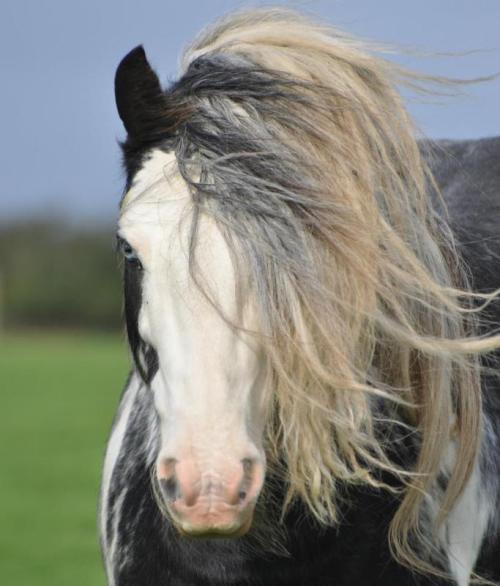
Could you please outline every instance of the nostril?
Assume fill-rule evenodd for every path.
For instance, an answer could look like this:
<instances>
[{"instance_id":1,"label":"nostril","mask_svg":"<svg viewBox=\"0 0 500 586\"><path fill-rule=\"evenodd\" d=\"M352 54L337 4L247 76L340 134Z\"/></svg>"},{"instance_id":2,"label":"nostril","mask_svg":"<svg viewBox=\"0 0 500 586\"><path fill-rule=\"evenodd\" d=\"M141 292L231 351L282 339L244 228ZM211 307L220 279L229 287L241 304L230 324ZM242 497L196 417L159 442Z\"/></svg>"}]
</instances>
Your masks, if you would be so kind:
<instances>
[{"instance_id":1,"label":"nostril","mask_svg":"<svg viewBox=\"0 0 500 586\"><path fill-rule=\"evenodd\" d=\"M162 494L166 501L177 506L184 506L191 507L195 505L200 494L201 488L200 475L195 462L189 459L179 460L172 458L163 458L158 462L157 469L157 474L158 480Z\"/></svg>"},{"instance_id":2,"label":"nostril","mask_svg":"<svg viewBox=\"0 0 500 586\"><path fill-rule=\"evenodd\" d=\"M253 460L250 458L244 458L242 461L243 468L244 472L244 474L251 474L254 464Z\"/></svg>"},{"instance_id":3,"label":"nostril","mask_svg":"<svg viewBox=\"0 0 500 586\"><path fill-rule=\"evenodd\" d=\"M161 478L159 479L161 489L164 496L167 500L173 502L177 500L180 496L178 484L174 474L168 478Z\"/></svg>"},{"instance_id":4,"label":"nostril","mask_svg":"<svg viewBox=\"0 0 500 586\"><path fill-rule=\"evenodd\" d=\"M247 498L253 484L254 477L255 461L251 458L245 458L241 460L243 471L242 477L237 494L240 504L244 502Z\"/></svg>"},{"instance_id":5,"label":"nostril","mask_svg":"<svg viewBox=\"0 0 500 586\"><path fill-rule=\"evenodd\" d=\"M158 464L158 479L162 494L167 501L173 502L180 498L180 489L176 474L176 468L177 460L174 458L163 458Z\"/></svg>"},{"instance_id":6,"label":"nostril","mask_svg":"<svg viewBox=\"0 0 500 586\"><path fill-rule=\"evenodd\" d=\"M255 462L250 458L244 458L242 461L243 470L242 487L246 487L244 489L242 488L243 492L246 492L252 481L254 474Z\"/></svg>"}]
</instances>

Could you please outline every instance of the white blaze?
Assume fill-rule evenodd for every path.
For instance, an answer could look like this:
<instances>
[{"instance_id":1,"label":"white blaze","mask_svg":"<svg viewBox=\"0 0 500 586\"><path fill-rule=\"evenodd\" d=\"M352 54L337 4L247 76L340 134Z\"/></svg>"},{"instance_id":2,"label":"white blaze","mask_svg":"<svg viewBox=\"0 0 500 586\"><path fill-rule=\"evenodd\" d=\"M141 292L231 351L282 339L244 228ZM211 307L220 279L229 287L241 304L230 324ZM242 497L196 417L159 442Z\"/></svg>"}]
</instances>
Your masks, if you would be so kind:
<instances>
[{"instance_id":1,"label":"white blaze","mask_svg":"<svg viewBox=\"0 0 500 586\"><path fill-rule=\"evenodd\" d=\"M193 204L186 184L179 175L174 154L156 150L145 163L125 199L120 222L120 233L136 250L144 267L141 311L138 325L141 336L157 350L160 368L152 383L156 407L160 416L164 455L185 455L196 458L202 467L211 467L214 457L223 458L226 453L233 458L263 457L261 446L262 424L265 419L262 406L261 361L251 337L232 327L195 284L189 273L189 239ZM254 329L249 308L238 311L235 273L228 245L211 217L203 214L200 219L197 250L197 265L200 269L199 279L204 289L216 302L229 322ZM254 448L254 454L248 453L250 443Z\"/></svg>"}]
</instances>

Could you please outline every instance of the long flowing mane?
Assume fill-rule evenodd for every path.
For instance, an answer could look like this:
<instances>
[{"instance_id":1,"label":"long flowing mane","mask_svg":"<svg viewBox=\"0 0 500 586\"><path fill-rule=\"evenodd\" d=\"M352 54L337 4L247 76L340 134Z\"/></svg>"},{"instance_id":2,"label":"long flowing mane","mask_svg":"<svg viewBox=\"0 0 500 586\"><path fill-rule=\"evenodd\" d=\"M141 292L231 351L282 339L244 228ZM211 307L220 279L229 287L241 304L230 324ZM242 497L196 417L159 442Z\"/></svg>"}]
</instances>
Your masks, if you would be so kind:
<instances>
[{"instance_id":1,"label":"long flowing mane","mask_svg":"<svg viewBox=\"0 0 500 586\"><path fill-rule=\"evenodd\" d=\"M498 347L498 338L478 338L472 307L481 296L472 293L446 221L434 211L427 193L434 182L419 152L415 130L396 88L399 84L415 85L419 79L378 56L368 47L341 32L288 11L264 9L233 15L202 34L184 54L182 78L166 93L168 103L155 136L168 135L181 175L190 187L195 207L191 244L192 274L197 279L196 250L197 220L202 213L214 217L234 253L242 286L251 293L269 366L268 387L271 407L267 429L269 457L288 488L285 507L299 497L320 523L331 524L339 520L339 502L350 485L365 485L398 493L399 505L390 530L392 548L401 561L423 567L412 552L430 539L422 524L426 496L434 492L445 461L447 477L435 519L438 524L459 498L476 464L481 439L482 415L478 353ZM404 466L394 454L411 444L416 457Z\"/></svg>"}]
</instances>

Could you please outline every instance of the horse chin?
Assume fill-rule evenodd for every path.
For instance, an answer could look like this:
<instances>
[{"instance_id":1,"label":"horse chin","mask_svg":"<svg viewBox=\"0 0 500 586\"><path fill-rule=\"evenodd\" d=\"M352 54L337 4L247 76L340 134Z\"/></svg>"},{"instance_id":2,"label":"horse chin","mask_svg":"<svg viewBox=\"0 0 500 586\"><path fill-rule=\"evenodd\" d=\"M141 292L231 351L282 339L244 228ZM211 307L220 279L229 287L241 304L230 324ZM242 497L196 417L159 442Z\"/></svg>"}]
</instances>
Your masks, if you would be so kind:
<instances>
[{"instance_id":1,"label":"horse chin","mask_svg":"<svg viewBox=\"0 0 500 586\"><path fill-rule=\"evenodd\" d=\"M193 539L235 539L244 536L251 528L253 520L253 509L243 518L234 523L222 525L213 524L196 526L172 517L173 524L179 535L184 538Z\"/></svg>"}]
</instances>

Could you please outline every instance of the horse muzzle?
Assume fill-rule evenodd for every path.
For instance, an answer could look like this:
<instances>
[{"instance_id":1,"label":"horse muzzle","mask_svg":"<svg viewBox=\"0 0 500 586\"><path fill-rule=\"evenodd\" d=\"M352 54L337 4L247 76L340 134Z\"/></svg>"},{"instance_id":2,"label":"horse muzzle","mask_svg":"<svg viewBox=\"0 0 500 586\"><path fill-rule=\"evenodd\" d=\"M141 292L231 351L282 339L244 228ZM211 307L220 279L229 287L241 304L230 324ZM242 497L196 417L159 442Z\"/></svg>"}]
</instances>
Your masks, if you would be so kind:
<instances>
[{"instance_id":1,"label":"horse muzzle","mask_svg":"<svg viewBox=\"0 0 500 586\"><path fill-rule=\"evenodd\" d=\"M244 535L251 526L256 501L263 485L265 470L265 464L257 458L247 458L217 466L202 466L193 459L179 460L172 458L162 458L157 465L157 475L162 497L174 524L180 533L185 536L209 538L214 537L232 538Z\"/></svg>"}]
</instances>

